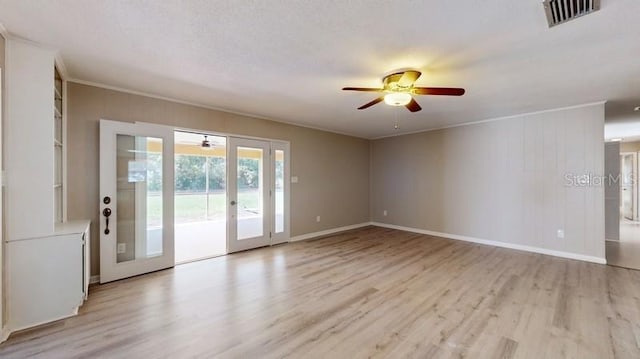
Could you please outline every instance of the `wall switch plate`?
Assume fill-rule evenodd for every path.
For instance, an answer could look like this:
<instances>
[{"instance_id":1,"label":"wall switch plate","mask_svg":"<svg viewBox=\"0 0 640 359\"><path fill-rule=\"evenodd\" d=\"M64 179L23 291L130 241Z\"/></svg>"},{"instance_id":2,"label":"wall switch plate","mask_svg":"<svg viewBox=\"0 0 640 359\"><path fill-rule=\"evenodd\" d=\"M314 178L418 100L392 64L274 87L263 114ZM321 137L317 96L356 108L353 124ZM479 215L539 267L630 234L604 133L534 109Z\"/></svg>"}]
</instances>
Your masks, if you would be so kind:
<instances>
[{"instance_id":1,"label":"wall switch plate","mask_svg":"<svg viewBox=\"0 0 640 359\"><path fill-rule=\"evenodd\" d=\"M298 180L299 182L298 176L292 176L291 179L291 183L298 183Z\"/></svg>"},{"instance_id":2,"label":"wall switch plate","mask_svg":"<svg viewBox=\"0 0 640 359\"><path fill-rule=\"evenodd\" d=\"M321 221L321 217L319 216L316 217L316 222L320 222Z\"/></svg>"},{"instance_id":3,"label":"wall switch plate","mask_svg":"<svg viewBox=\"0 0 640 359\"><path fill-rule=\"evenodd\" d=\"M383 212L383 216L387 216L388 212L387 214L387 210L384 210Z\"/></svg>"},{"instance_id":4,"label":"wall switch plate","mask_svg":"<svg viewBox=\"0 0 640 359\"><path fill-rule=\"evenodd\" d=\"M117 246L117 254L121 254L126 253L126 243L118 243Z\"/></svg>"},{"instance_id":5,"label":"wall switch plate","mask_svg":"<svg viewBox=\"0 0 640 359\"><path fill-rule=\"evenodd\" d=\"M557 238L561 238L561 239L565 237L565 233L564 230L560 229L558 230L557 231Z\"/></svg>"}]
</instances>

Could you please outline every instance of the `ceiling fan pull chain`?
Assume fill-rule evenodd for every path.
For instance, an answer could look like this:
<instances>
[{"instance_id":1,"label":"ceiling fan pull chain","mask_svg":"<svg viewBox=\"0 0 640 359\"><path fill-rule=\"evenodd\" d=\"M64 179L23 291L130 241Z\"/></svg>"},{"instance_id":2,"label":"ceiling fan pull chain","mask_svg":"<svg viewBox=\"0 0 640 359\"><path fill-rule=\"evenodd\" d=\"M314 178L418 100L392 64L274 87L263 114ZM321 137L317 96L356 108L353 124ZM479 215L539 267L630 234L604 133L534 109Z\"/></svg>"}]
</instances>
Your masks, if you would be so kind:
<instances>
[{"instance_id":1,"label":"ceiling fan pull chain","mask_svg":"<svg viewBox=\"0 0 640 359\"><path fill-rule=\"evenodd\" d=\"M395 120L394 128L395 130L399 130L400 127L398 123L398 108L397 106L394 110Z\"/></svg>"}]
</instances>

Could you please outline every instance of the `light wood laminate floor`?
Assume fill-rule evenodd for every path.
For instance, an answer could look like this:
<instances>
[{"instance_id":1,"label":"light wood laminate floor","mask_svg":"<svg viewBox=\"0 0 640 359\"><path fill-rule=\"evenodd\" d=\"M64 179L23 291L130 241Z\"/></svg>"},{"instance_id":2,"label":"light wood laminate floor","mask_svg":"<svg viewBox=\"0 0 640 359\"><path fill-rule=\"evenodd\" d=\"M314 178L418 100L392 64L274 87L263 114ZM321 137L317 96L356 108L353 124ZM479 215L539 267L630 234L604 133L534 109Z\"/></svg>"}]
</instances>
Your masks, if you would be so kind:
<instances>
[{"instance_id":1,"label":"light wood laminate floor","mask_svg":"<svg viewBox=\"0 0 640 359\"><path fill-rule=\"evenodd\" d=\"M416 358L640 358L640 272L619 268L444 239L381 228L370 227L322 239L255 250L185 265L168 270L92 288L88 302L82 307L79 316L12 336L0 349L1 358L191 358L364 358L369 357Z\"/></svg>"},{"instance_id":2,"label":"light wood laminate floor","mask_svg":"<svg viewBox=\"0 0 640 359\"><path fill-rule=\"evenodd\" d=\"M619 240L606 240L606 256L608 264L627 268L640 270L640 223L623 220L620 224L620 233Z\"/></svg>"}]
</instances>

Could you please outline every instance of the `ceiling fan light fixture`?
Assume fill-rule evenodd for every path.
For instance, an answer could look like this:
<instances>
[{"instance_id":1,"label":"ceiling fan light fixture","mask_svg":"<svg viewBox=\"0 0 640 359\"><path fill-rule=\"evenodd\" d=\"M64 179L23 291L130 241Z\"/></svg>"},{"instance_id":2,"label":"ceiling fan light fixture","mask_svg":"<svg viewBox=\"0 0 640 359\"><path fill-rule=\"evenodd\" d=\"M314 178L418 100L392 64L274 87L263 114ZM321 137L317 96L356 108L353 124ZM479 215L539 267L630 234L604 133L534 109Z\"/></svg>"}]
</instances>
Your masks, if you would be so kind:
<instances>
[{"instance_id":1,"label":"ceiling fan light fixture","mask_svg":"<svg viewBox=\"0 0 640 359\"><path fill-rule=\"evenodd\" d=\"M391 92L393 93L389 93L384 96L384 101L387 105L394 106L404 106L411 102L412 98L411 94L407 93L397 92Z\"/></svg>"},{"instance_id":2,"label":"ceiling fan light fixture","mask_svg":"<svg viewBox=\"0 0 640 359\"><path fill-rule=\"evenodd\" d=\"M205 134L204 139L201 144L201 147L206 150L210 150L213 149L213 146L209 140L207 134L206 136Z\"/></svg>"},{"instance_id":3,"label":"ceiling fan light fixture","mask_svg":"<svg viewBox=\"0 0 640 359\"><path fill-rule=\"evenodd\" d=\"M388 105L396 107L405 106L410 112L414 113L422 110L421 106L414 100L413 95L461 96L466 92L463 88L428 87L416 87L415 82L421 75L420 71L410 70L390 74L383 78L383 84L382 88L353 87L345 87L341 90L348 91L373 92L382 94L373 100L357 108L359 110L367 109L383 101Z\"/></svg>"}]
</instances>

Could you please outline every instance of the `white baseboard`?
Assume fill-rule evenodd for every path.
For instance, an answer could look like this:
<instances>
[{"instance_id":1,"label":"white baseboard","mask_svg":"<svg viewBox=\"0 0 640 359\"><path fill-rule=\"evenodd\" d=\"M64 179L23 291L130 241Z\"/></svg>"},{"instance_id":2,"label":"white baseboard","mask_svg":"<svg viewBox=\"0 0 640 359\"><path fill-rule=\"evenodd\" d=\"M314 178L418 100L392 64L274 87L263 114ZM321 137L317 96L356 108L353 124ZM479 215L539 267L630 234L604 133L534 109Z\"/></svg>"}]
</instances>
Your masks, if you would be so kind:
<instances>
[{"instance_id":1,"label":"white baseboard","mask_svg":"<svg viewBox=\"0 0 640 359\"><path fill-rule=\"evenodd\" d=\"M295 236L290 238L289 242L296 242L325 236L372 225L375 226L406 231L457 240L523 251L560 257L602 264L606 264L606 259L602 258L546 249L542 248L509 243L482 239L420 229L377 222L364 222L358 224L346 226ZM100 275L93 275L90 279L90 284L100 283Z\"/></svg>"},{"instance_id":2,"label":"white baseboard","mask_svg":"<svg viewBox=\"0 0 640 359\"><path fill-rule=\"evenodd\" d=\"M597 257L578 254L535 247L517 244L488 240L465 236L451 234L432 231L377 222L372 222L371 225L387 228L400 230L439 237L487 245L523 251L547 255L564 258L577 260L601 264L606 264L606 258Z\"/></svg>"},{"instance_id":3,"label":"white baseboard","mask_svg":"<svg viewBox=\"0 0 640 359\"><path fill-rule=\"evenodd\" d=\"M23 324L16 327L13 324L9 334L12 333L34 328L52 323L61 320L77 316L79 307L76 307L67 314L65 314L45 320L45 321L36 322L27 324Z\"/></svg>"},{"instance_id":4,"label":"white baseboard","mask_svg":"<svg viewBox=\"0 0 640 359\"><path fill-rule=\"evenodd\" d=\"M372 225L372 222L365 222L363 223L335 228L306 234L295 236L290 238L289 242L303 241L304 240L320 237L329 235L354 229L360 228Z\"/></svg>"},{"instance_id":5,"label":"white baseboard","mask_svg":"<svg viewBox=\"0 0 640 359\"><path fill-rule=\"evenodd\" d=\"M0 343L2 343L7 340L11 332L8 327L4 326L6 327L1 328L0 331Z\"/></svg>"}]
</instances>

